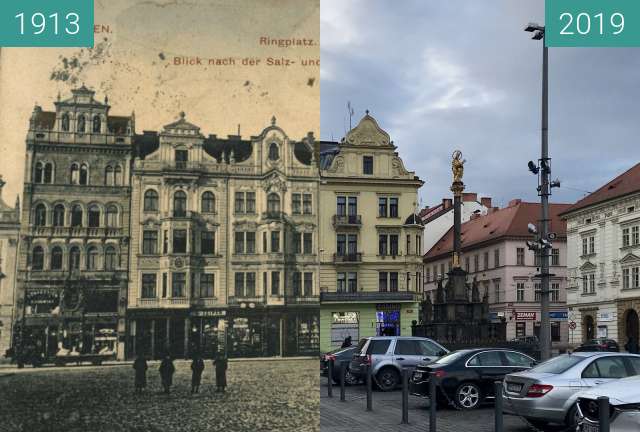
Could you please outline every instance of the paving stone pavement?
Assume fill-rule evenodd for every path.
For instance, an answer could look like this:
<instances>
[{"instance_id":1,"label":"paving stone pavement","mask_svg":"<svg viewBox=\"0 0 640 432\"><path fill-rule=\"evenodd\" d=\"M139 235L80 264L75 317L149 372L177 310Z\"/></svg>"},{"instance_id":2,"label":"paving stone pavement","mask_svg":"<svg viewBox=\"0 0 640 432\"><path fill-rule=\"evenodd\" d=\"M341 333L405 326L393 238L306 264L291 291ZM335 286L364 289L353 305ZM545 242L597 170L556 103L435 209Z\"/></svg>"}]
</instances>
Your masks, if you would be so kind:
<instances>
[{"instance_id":1,"label":"paving stone pavement","mask_svg":"<svg viewBox=\"0 0 640 432\"><path fill-rule=\"evenodd\" d=\"M326 377L321 377L320 422L322 432L351 432L355 431L372 432L429 432L429 412L428 401L414 396L409 396L409 425L401 424L402 413L401 396L401 391L386 392L374 391L373 396L373 412L366 412L366 389L364 385L346 387L346 402L340 402L340 386L333 386L333 398L328 398L327 393ZM437 414L437 432L494 432L494 405L487 405L479 409L469 412L463 412L450 408L438 409ZM520 418L511 416L504 416L504 432L533 432Z\"/></svg>"}]
</instances>

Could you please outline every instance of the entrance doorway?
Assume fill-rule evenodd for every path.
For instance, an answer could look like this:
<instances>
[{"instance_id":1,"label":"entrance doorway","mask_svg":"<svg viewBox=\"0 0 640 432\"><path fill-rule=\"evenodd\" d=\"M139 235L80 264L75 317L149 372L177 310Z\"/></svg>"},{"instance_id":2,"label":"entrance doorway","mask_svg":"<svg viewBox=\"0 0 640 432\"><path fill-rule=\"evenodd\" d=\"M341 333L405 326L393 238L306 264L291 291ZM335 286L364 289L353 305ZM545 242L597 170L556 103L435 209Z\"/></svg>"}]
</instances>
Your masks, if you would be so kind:
<instances>
[{"instance_id":1,"label":"entrance doorway","mask_svg":"<svg viewBox=\"0 0 640 432\"><path fill-rule=\"evenodd\" d=\"M637 311L630 309L625 312L625 330L627 339L631 338L638 343L640 331L640 322Z\"/></svg>"},{"instance_id":2,"label":"entrance doorway","mask_svg":"<svg viewBox=\"0 0 640 432\"><path fill-rule=\"evenodd\" d=\"M584 315L583 326L583 341L585 342L595 338L595 334L594 321L593 317L590 315L586 315L585 317Z\"/></svg>"},{"instance_id":3,"label":"entrance doorway","mask_svg":"<svg viewBox=\"0 0 640 432\"><path fill-rule=\"evenodd\" d=\"M377 330L376 334L379 336L400 336L400 310L380 310L376 312Z\"/></svg>"}]
</instances>

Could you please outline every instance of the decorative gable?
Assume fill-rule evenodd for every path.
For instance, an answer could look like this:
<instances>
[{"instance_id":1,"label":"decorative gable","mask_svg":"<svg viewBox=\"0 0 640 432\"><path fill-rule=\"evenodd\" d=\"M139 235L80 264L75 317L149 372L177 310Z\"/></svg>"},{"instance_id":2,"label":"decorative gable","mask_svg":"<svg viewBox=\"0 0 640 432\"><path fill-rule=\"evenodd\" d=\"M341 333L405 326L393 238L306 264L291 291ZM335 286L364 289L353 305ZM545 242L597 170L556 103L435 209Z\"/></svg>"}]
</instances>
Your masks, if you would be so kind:
<instances>
[{"instance_id":1,"label":"decorative gable","mask_svg":"<svg viewBox=\"0 0 640 432\"><path fill-rule=\"evenodd\" d=\"M367 146L390 147L394 148L390 141L390 135L381 129L373 117L367 112L366 114L360 122L354 129L350 130L345 138L345 143L350 145L361 146Z\"/></svg>"},{"instance_id":2,"label":"decorative gable","mask_svg":"<svg viewBox=\"0 0 640 432\"><path fill-rule=\"evenodd\" d=\"M637 256L632 253L630 253L625 256L619 261L621 265L629 264L633 263L637 263L640 261L640 257Z\"/></svg>"},{"instance_id":3,"label":"decorative gable","mask_svg":"<svg viewBox=\"0 0 640 432\"><path fill-rule=\"evenodd\" d=\"M580 268L581 272L594 272L597 270L597 266L590 262L591 261L586 261Z\"/></svg>"}]
</instances>

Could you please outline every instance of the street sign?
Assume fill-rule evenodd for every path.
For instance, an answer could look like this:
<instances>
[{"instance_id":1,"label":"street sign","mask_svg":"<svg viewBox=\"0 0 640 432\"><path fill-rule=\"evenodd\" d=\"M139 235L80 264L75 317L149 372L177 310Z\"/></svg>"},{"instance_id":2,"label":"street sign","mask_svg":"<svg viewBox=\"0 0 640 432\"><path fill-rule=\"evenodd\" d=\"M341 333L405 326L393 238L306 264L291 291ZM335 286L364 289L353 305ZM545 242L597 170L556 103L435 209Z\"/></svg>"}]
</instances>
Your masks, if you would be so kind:
<instances>
[{"instance_id":1,"label":"street sign","mask_svg":"<svg viewBox=\"0 0 640 432\"><path fill-rule=\"evenodd\" d=\"M550 240L555 240L557 238L557 234L554 232L550 232L549 234L548 232L547 239Z\"/></svg>"},{"instance_id":2,"label":"street sign","mask_svg":"<svg viewBox=\"0 0 640 432\"><path fill-rule=\"evenodd\" d=\"M570 321L568 325L569 327L569 329L574 330L576 329L577 325L575 321Z\"/></svg>"}]
</instances>

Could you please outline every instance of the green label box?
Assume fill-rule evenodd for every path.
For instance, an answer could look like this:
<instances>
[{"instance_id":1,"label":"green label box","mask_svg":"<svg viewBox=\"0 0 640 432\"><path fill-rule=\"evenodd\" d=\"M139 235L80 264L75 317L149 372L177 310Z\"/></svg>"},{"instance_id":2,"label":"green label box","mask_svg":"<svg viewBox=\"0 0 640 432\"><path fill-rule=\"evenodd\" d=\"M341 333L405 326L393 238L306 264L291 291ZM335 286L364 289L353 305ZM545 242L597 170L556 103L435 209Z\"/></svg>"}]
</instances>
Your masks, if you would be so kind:
<instances>
[{"instance_id":1,"label":"green label box","mask_svg":"<svg viewBox=\"0 0 640 432\"><path fill-rule=\"evenodd\" d=\"M627 47L640 46L640 0L545 0L545 44L549 47Z\"/></svg>"},{"instance_id":2,"label":"green label box","mask_svg":"<svg viewBox=\"0 0 640 432\"><path fill-rule=\"evenodd\" d=\"M94 0L0 0L0 47L93 47L94 43Z\"/></svg>"}]
</instances>

